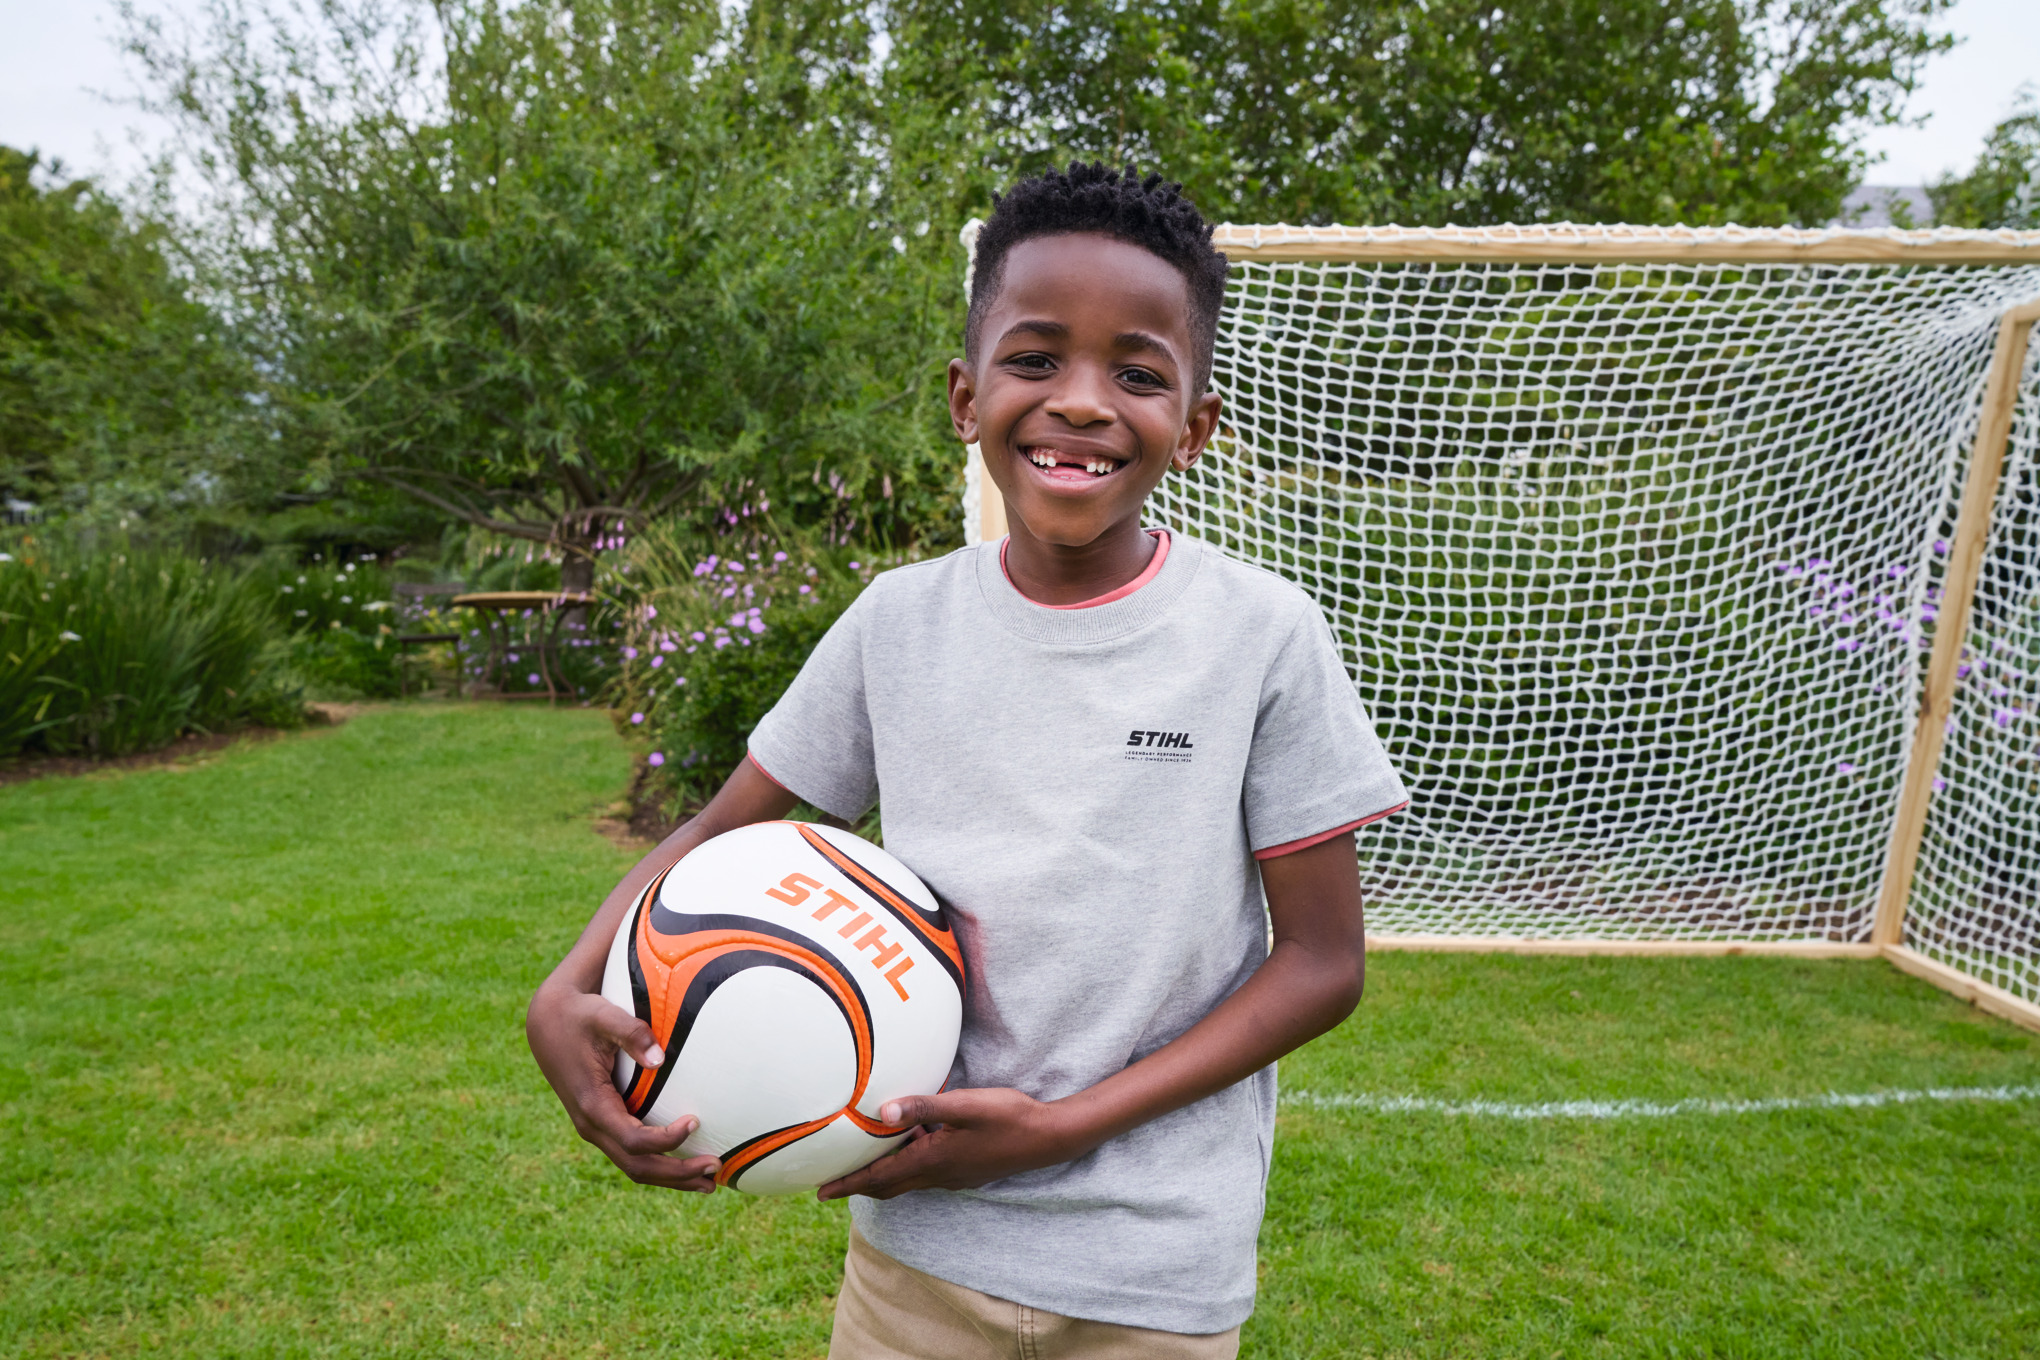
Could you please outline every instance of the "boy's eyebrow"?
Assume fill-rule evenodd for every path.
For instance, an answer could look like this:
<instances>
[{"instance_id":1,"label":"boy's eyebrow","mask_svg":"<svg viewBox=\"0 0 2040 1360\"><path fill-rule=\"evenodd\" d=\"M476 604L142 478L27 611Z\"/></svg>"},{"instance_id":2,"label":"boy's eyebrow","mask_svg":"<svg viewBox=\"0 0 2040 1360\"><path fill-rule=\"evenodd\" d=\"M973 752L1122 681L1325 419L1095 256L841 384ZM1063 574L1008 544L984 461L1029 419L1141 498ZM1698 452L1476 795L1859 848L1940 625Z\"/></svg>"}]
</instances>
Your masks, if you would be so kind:
<instances>
[{"instance_id":1,"label":"boy's eyebrow","mask_svg":"<svg viewBox=\"0 0 2040 1360\"><path fill-rule=\"evenodd\" d=\"M1175 350L1162 338L1146 331L1125 331L1114 336L1115 349L1147 351L1172 360L1176 358ZM1029 318L1016 321L1003 332L1001 340L1023 334L1055 339L1067 339L1072 331L1067 324L1045 318Z\"/></svg>"},{"instance_id":2,"label":"boy's eyebrow","mask_svg":"<svg viewBox=\"0 0 2040 1360\"><path fill-rule=\"evenodd\" d=\"M1045 319L1023 319L1008 327L1001 338L1027 334L1037 335L1049 338L1067 338L1071 329L1063 323Z\"/></svg>"},{"instance_id":3,"label":"boy's eyebrow","mask_svg":"<svg viewBox=\"0 0 2040 1360\"><path fill-rule=\"evenodd\" d=\"M1141 331L1127 331L1114 336L1114 347L1123 350L1145 350L1157 353L1172 360L1176 357L1174 349L1163 339L1150 333Z\"/></svg>"}]
</instances>

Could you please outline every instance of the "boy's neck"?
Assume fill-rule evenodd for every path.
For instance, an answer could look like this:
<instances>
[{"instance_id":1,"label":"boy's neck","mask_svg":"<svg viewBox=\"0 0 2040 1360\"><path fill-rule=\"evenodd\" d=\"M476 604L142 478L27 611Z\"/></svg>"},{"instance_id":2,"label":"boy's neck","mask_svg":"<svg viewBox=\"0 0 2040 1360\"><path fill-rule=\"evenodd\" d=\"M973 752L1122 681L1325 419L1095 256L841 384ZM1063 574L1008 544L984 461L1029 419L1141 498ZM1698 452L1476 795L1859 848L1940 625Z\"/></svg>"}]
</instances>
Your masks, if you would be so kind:
<instances>
[{"instance_id":1,"label":"boy's neck","mask_svg":"<svg viewBox=\"0 0 2040 1360\"><path fill-rule=\"evenodd\" d=\"M1117 523L1089 543L1074 546L1048 543L1034 536L1016 516L1010 523L1004 569L1017 591L1037 604L1056 606L1081 604L1117 590L1136 579L1147 567L1157 547L1154 538L1142 530L1137 515Z\"/></svg>"}]
</instances>

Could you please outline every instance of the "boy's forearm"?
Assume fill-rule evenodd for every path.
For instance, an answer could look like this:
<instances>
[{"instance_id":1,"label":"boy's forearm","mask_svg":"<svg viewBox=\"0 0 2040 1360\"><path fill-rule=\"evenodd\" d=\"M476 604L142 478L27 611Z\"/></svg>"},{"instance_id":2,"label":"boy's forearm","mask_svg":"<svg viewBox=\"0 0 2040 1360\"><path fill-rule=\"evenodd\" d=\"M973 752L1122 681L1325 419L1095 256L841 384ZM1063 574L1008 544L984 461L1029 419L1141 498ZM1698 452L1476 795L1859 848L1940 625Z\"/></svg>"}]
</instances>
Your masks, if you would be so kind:
<instances>
[{"instance_id":1,"label":"boy's forearm","mask_svg":"<svg viewBox=\"0 0 2040 1360\"><path fill-rule=\"evenodd\" d=\"M1176 1040L1105 1080L1050 1105L1078 1155L1103 1142L1236 1083L1346 1020L1358 1003L1365 981L1364 931L1356 860L1350 840L1343 838L1262 865L1277 940L1269 957L1250 979Z\"/></svg>"},{"instance_id":2,"label":"boy's forearm","mask_svg":"<svg viewBox=\"0 0 2040 1360\"><path fill-rule=\"evenodd\" d=\"M1050 1105L1079 1156L1102 1143L1244 1079L1344 1021L1358 1002L1364 965L1357 950L1349 957L1318 956L1294 943L1278 942L1270 957L1251 979L1182 1036L1109 1078Z\"/></svg>"}]
</instances>

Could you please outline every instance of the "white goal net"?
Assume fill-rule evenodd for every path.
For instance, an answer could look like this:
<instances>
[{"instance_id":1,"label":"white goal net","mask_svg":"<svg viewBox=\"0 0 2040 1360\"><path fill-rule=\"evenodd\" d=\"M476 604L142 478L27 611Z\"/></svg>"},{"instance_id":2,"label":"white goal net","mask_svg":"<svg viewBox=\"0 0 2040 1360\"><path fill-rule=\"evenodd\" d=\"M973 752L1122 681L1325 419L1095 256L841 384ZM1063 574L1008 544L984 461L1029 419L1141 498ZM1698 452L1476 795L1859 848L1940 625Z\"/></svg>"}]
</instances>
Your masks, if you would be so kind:
<instances>
[{"instance_id":1,"label":"white goal net","mask_svg":"<svg viewBox=\"0 0 2040 1360\"><path fill-rule=\"evenodd\" d=\"M1152 518L1281 572L1319 599L1415 803L1362 835L1372 930L1394 934L1623 940L1868 941L1940 610L1942 581L2000 317L2040 294L2040 236L1573 229L1423 232L1224 228L1220 239L1236 259L1213 379L1226 404L1222 434L1196 469L1163 482ZM2030 999L2040 987L2040 490L2036 484L2040 367L2028 361L1956 715L1921 857L1909 942Z\"/></svg>"}]
</instances>

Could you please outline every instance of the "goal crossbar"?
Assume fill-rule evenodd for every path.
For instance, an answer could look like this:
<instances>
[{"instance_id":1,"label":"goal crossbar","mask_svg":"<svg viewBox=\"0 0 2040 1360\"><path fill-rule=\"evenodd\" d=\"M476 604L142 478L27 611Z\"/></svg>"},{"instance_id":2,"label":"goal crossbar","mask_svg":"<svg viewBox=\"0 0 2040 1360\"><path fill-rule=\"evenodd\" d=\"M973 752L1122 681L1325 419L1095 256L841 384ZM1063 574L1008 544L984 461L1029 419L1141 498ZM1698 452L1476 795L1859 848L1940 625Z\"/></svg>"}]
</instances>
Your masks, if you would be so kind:
<instances>
[{"instance_id":1,"label":"goal crossbar","mask_svg":"<svg viewBox=\"0 0 2040 1360\"><path fill-rule=\"evenodd\" d=\"M1915 265L2040 263L2040 232L1956 230L1637 227L1622 225L1552 224L1520 227L1454 228L1259 226L1226 224L1214 229L1213 244L1234 261L1657 263L1822 263Z\"/></svg>"},{"instance_id":2,"label":"goal crossbar","mask_svg":"<svg viewBox=\"0 0 2040 1360\"><path fill-rule=\"evenodd\" d=\"M1205 460L1155 493L1151 518L1295 579L1326 608L1360 688L1418 797L1411 812L1362 833L1376 949L1881 958L2000 1015L2040 1031L2040 366L2029 337L2040 312L2040 233L1558 225L1491 228L1221 226L1213 238L1235 265L1212 378L1227 412ZM965 476L966 539L1003 535L1005 510L973 447Z\"/></svg>"}]
</instances>

